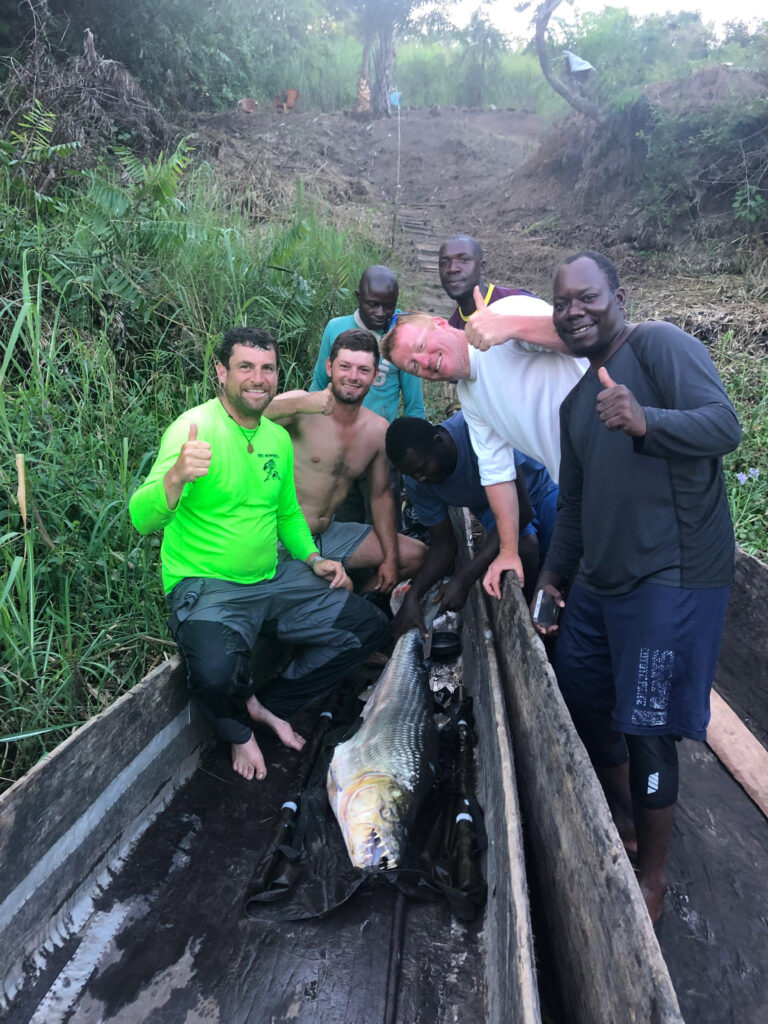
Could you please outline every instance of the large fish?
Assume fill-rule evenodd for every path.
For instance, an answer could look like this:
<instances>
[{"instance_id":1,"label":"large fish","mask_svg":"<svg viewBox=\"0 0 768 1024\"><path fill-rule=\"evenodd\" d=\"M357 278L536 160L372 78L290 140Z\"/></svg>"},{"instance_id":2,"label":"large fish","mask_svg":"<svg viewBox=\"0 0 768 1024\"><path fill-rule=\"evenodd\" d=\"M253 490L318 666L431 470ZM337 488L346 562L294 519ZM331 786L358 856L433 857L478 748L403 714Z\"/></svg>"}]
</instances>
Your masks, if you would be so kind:
<instances>
[{"instance_id":1,"label":"large fish","mask_svg":"<svg viewBox=\"0 0 768 1024\"><path fill-rule=\"evenodd\" d=\"M409 827L432 783L438 754L438 735L433 714L422 640L417 629L411 629L400 638L363 712L364 722L352 738L337 746L330 765L327 783L330 802L340 826L353 865L360 868L393 868L401 864L407 841Z\"/></svg>"}]
</instances>

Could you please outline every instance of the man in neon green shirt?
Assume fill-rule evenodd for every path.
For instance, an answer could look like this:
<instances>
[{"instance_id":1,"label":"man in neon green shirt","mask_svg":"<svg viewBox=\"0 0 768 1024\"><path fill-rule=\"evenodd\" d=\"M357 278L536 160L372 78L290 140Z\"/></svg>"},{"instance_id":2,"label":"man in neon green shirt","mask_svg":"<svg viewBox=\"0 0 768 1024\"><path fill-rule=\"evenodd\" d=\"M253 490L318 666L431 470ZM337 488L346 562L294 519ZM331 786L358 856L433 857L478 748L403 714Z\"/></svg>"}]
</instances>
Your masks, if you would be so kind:
<instances>
[{"instance_id":1,"label":"man in neon green shirt","mask_svg":"<svg viewBox=\"0 0 768 1024\"><path fill-rule=\"evenodd\" d=\"M267 767L252 731L252 720L270 726L285 744L299 750L304 742L284 719L334 684L388 639L388 621L372 605L348 592L351 585L341 563L320 556L297 501L293 479L293 449L287 432L261 415L277 390L279 347L266 330L236 327L225 334L216 356L220 396L183 414L165 432L152 470L130 500L130 516L142 535L162 529L162 581L171 613L169 624L186 660L188 684L221 737L232 743L233 769L246 778L264 779ZM306 645L279 678L269 681L256 698L250 670L250 652L262 628L282 640ZM280 540L293 558L278 563L276 541Z\"/></svg>"}]
</instances>

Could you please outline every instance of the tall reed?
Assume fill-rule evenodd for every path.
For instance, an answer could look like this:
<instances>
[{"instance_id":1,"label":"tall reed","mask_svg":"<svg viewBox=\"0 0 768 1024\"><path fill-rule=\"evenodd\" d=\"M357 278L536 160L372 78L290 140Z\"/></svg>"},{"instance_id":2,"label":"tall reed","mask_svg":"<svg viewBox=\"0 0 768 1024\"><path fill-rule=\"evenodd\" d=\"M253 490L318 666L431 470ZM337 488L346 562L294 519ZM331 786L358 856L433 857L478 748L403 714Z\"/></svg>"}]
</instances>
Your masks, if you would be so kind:
<instances>
[{"instance_id":1,"label":"tall reed","mask_svg":"<svg viewBox=\"0 0 768 1024\"><path fill-rule=\"evenodd\" d=\"M236 323L256 323L273 331L285 348L283 387L304 386L310 375L325 320L354 307L353 288L364 266L383 257L361 234L328 226L302 198L268 225L252 225L244 211L234 210L203 166L165 200L147 198L146 182L128 183L107 169L57 193L56 207L7 206L0 212L20 222L15 250L6 235L3 244L10 258L2 265L6 297L0 304L0 492L6 494L0 510L0 786L7 784L65 736L172 651L158 574L159 537L139 538L129 522L126 502L152 463L161 432L182 411L211 397L211 353L221 330ZM107 225L110 206L123 210L116 225Z\"/></svg>"}]
</instances>

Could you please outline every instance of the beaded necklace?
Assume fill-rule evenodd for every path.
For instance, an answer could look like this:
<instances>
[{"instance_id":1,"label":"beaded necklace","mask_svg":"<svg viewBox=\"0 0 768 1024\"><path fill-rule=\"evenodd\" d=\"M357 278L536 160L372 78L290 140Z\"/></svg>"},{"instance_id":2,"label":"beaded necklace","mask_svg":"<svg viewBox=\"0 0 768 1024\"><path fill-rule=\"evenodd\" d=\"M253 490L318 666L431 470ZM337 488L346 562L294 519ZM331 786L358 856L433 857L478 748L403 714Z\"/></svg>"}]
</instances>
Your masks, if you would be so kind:
<instances>
[{"instance_id":1,"label":"beaded necklace","mask_svg":"<svg viewBox=\"0 0 768 1024\"><path fill-rule=\"evenodd\" d=\"M221 402L228 416L241 432L247 441L247 450L250 455L254 452L254 448L252 444L252 439L258 431L260 424L253 430L249 432L238 423Z\"/></svg>"}]
</instances>

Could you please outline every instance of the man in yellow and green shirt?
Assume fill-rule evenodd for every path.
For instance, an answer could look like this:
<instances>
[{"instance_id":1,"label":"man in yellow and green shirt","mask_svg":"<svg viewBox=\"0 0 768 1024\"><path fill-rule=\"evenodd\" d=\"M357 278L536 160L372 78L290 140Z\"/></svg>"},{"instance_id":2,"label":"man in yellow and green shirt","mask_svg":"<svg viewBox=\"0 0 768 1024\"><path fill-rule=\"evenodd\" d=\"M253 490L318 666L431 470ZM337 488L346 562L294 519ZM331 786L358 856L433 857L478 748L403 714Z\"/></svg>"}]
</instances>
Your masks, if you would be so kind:
<instances>
[{"instance_id":1,"label":"man in yellow and green shirt","mask_svg":"<svg viewBox=\"0 0 768 1024\"><path fill-rule=\"evenodd\" d=\"M233 769L246 778L265 778L267 768L252 731L253 720L271 726L283 742L299 750L304 742L284 719L329 688L386 641L389 629L385 617L367 602L348 592L351 585L341 564L320 556L297 501L293 479L293 450L288 432L261 415L277 390L279 347L268 332L255 328L235 328L225 333L216 356L220 396L181 415L165 432L152 470L130 500L130 516L140 534L162 530L162 581L171 614L169 625L186 659L188 684L221 737L232 743ZM278 678L268 681L256 698L250 663L253 645L261 631L304 647ZM278 539L293 557L278 561Z\"/></svg>"}]
</instances>

